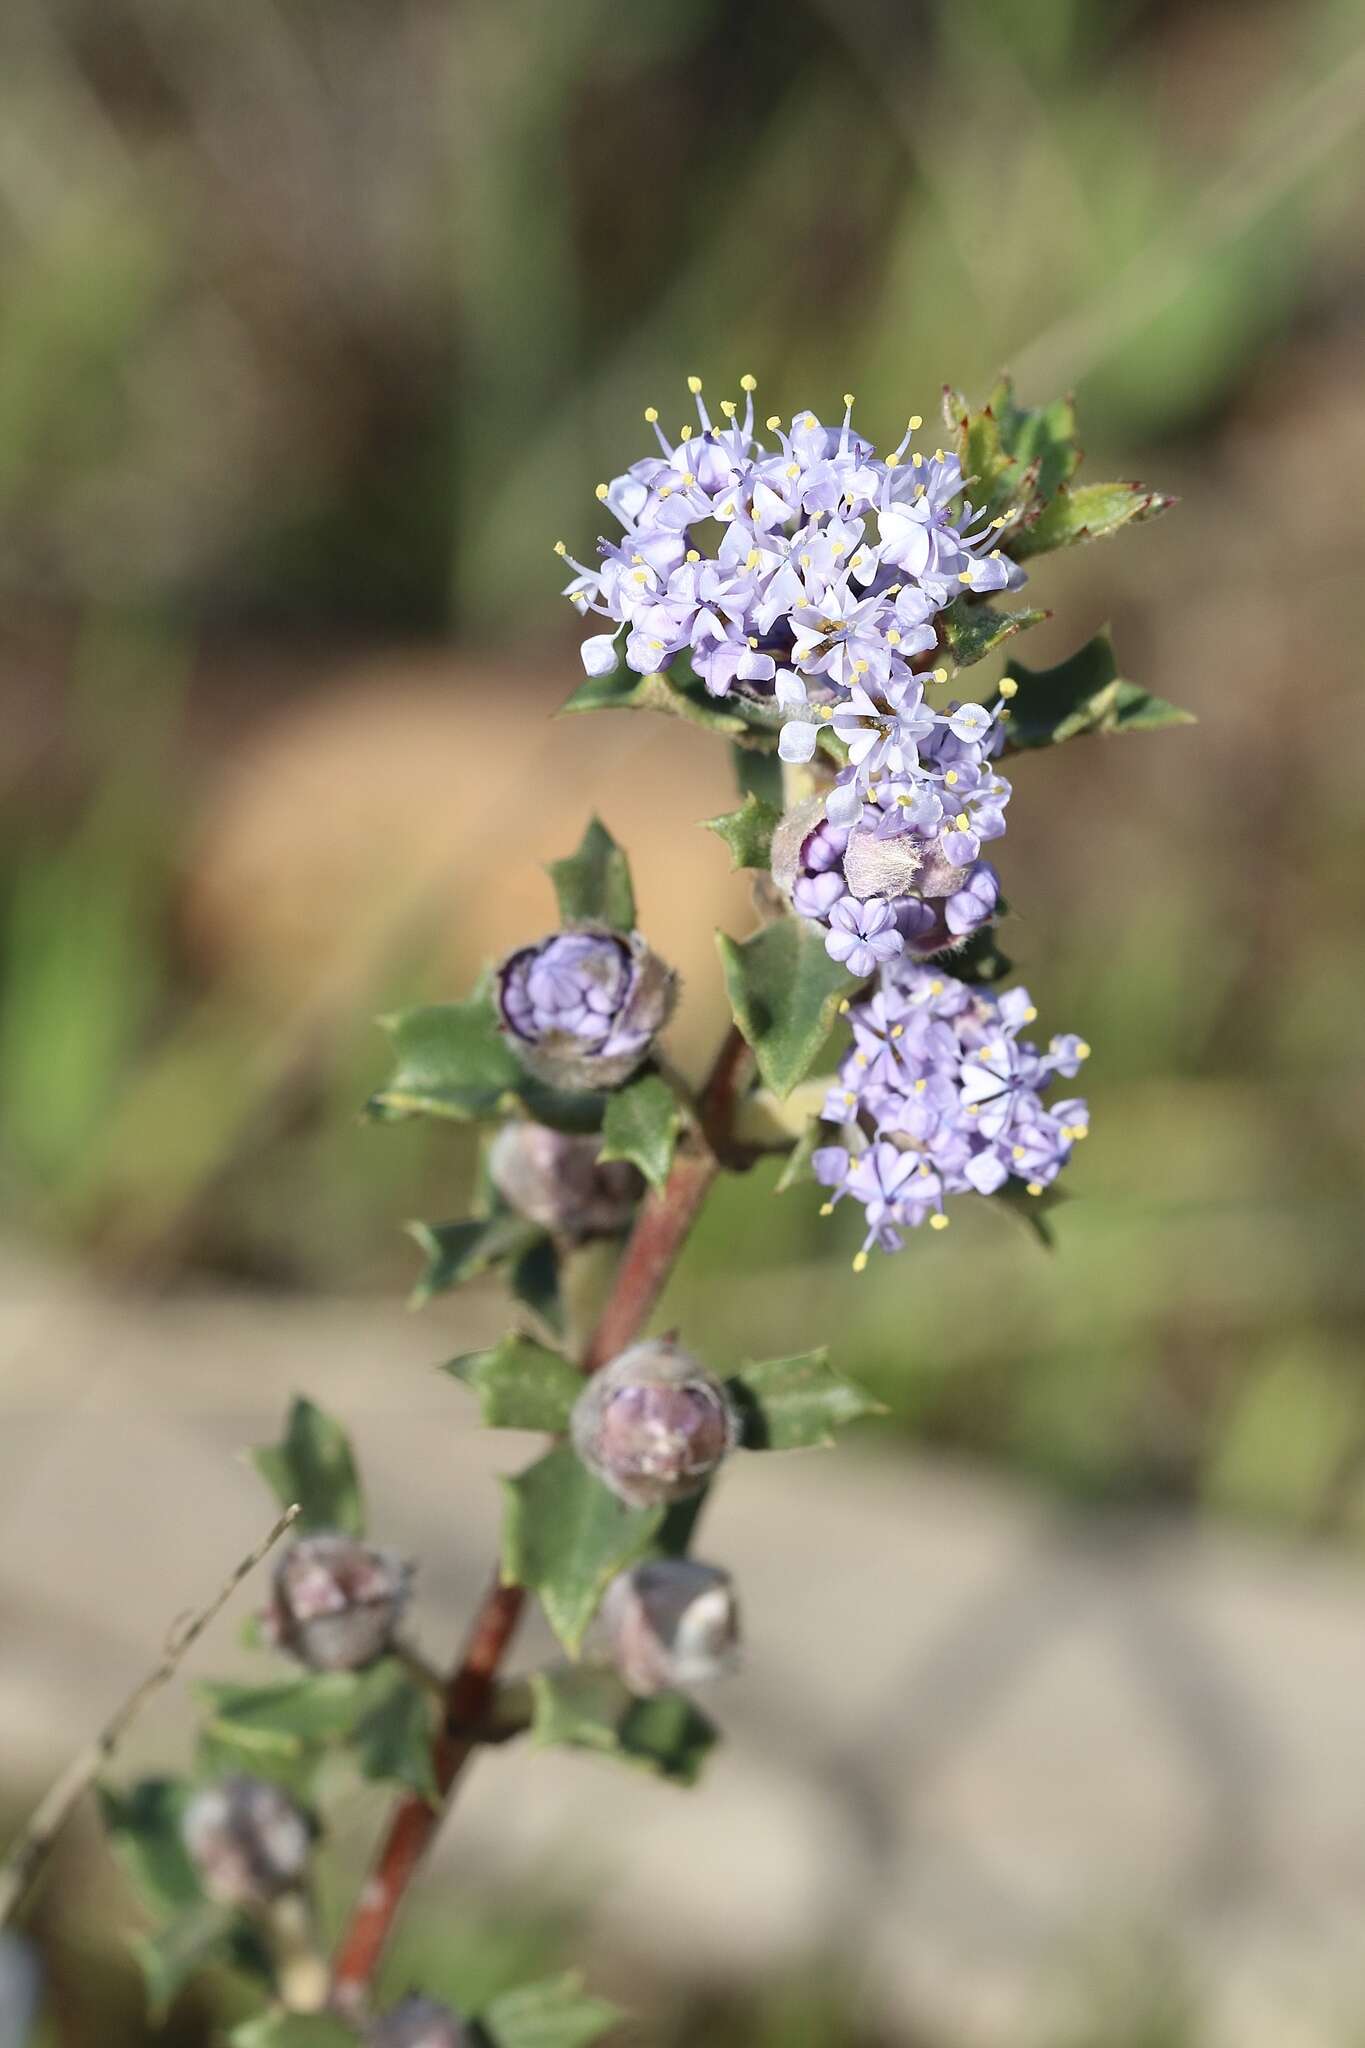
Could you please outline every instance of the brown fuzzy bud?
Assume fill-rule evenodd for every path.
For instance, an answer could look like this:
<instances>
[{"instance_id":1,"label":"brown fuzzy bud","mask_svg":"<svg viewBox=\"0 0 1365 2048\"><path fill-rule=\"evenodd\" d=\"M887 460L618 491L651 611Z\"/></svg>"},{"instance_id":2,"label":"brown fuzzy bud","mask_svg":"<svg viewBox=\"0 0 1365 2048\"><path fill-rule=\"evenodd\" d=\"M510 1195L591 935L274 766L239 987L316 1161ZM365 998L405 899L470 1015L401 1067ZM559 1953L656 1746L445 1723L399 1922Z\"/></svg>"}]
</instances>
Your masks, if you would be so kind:
<instances>
[{"instance_id":1,"label":"brown fuzzy bud","mask_svg":"<svg viewBox=\"0 0 1365 2048\"><path fill-rule=\"evenodd\" d=\"M365 2048L474 2048L479 2036L448 2007L422 1995L412 1994L371 2025L365 2036Z\"/></svg>"},{"instance_id":2,"label":"brown fuzzy bud","mask_svg":"<svg viewBox=\"0 0 1365 2048\"><path fill-rule=\"evenodd\" d=\"M182 1823L182 1838L207 1896L227 1905L265 1907L300 1887L306 1875L312 1843L312 1829L306 1816L278 1786L246 1775L233 1775L197 1793L186 1808Z\"/></svg>"},{"instance_id":3,"label":"brown fuzzy bud","mask_svg":"<svg viewBox=\"0 0 1365 2048\"><path fill-rule=\"evenodd\" d=\"M851 894L862 900L877 898L903 898L915 888L924 868L924 842L910 835L880 838L873 832L856 830L850 835L843 862L844 876Z\"/></svg>"},{"instance_id":4,"label":"brown fuzzy bud","mask_svg":"<svg viewBox=\"0 0 1365 2048\"><path fill-rule=\"evenodd\" d=\"M322 1532L300 1538L287 1549L275 1570L272 1604L264 1617L265 1630L273 1642L315 1671L354 1671L367 1667L388 1651L408 1597L412 1568L390 1551L377 1549L342 1533Z\"/></svg>"},{"instance_id":5,"label":"brown fuzzy bud","mask_svg":"<svg viewBox=\"0 0 1365 2048\"><path fill-rule=\"evenodd\" d=\"M520 1120L504 1124L494 1140L487 1160L493 1184L514 1211L558 1235L576 1241L618 1233L628 1226L645 1185L641 1173L627 1161L598 1162L599 1135L568 1135L537 1123Z\"/></svg>"},{"instance_id":6,"label":"brown fuzzy bud","mask_svg":"<svg viewBox=\"0 0 1365 2048\"><path fill-rule=\"evenodd\" d=\"M620 1498L634 1507L667 1504L695 1495L736 1442L739 1432L738 1417L723 1387L670 1338L636 1344L591 1378L574 1408L571 1427L574 1446L582 1462Z\"/></svg>"},{"instance_id":7,"label":"brown fuzzy bud","mask_svg":"<svg viewBox=\"0 0 1365 2048\"><path fill-rule=\"evenodd\" d=\"M602 1602L601 1618L615 1668L633 1693L646 1698L665 1688L710 1682L732 1668L738 1653L739 1615L730 1575L719 1569L688 1558L651 1560L619 1575L609 1586Z\"/></svg>"}]
</instances>

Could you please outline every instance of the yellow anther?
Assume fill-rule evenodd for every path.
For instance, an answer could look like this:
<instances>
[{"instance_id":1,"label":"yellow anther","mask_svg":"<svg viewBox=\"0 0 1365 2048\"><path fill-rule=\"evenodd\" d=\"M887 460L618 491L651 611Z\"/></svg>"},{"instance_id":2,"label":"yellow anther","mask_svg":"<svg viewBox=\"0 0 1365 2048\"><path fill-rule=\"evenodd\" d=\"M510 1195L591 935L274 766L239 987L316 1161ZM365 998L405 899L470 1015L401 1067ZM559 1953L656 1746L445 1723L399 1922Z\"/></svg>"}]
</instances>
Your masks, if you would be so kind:
<instances>
[{"instance_id":1,"label":"yellow anther","mask_svg":"<svg viewBox=\"0 0 1365 2048\"><path fill-rule=\"evenodd\" d=\"M1016 1144L1012 1149L1012 1156L1015 1161L1021 1161L1026 1157L1025 1148Z\"/></svg>"},{"instance_id":2,"label":"yellow anther","mask_svg":"<svg viewBox=\"0 0 1365 2048\"><path fill-rule=\"evenodd\" d=\"M1091 1056L1091 1048L1088 1042L1080 1041L1075 1048L1076 1056L1083 1060Z\"/></svg>"},{"instance_id":3,"label":"yellow anther","mask_svg":"<svg viewBox=\"0 0 1365 2048\"><path fill-rule=\"evenodd\" d=\"M946 668L938 667L932 673L932 678L934 682L941 684L945 683L949 680L949 675Z\"/></svg>"},{"instance_id":4,"label":"yellow anther","mask_svg":"<svg viewBox=\"0 0 1365 2048\"><path fill-rule=\"evenodd\" d=\"M893 647L898 646L901 642L902 637L897 629L893 628L887 632L886 637L887 644Z\"/></svg>"},{"instance_id":5,"label":"yellow anther","mask_svg":"<svg viewBox=\"0 0 1365 2048\"><path fill-rule=\"evenodd\" d=\"M748 644L750 648L756 650L760 644L757 636L750 635L748 638Z\"/></svg>"},{"instance_id":6,"label":"yellow anther","mask_svg":"<svg viewBox=\"0 0 1365 2048\"><path fill-rule=\"evenodd\" d=\"M1002 559L1002 550L998 547L991 550L989 558L992 560L998 560Z\"/></svg>"},{"instance_id":7,"label":"yellow anther","mask_svg":"<svg viewBox=\"0 0 1365 2048\"><path fill-rule=\"evenodd\" d=\"M687 386L690 393L695 396L701 393L703 387L701 378L697 376L693 375L687 378Z\"/></svg>"},{"instance_id":8,"label":"yellow anther","mask_svg":"<svg viewBox=\"0 0 1365 2048\"><path fill-rule=\"evenodd\" d=\"M1030 1005L1025 1009L1023 1016L1023 1021L1027 1023L1031 1023L1035 1021L1038 1014L1036 1006Z\"/></svg>"},{"instance_id":9,"label":"yellow anther","mask_svg":"<svg viewBox=\"0 0 1365 2048\"><path fill-rule=\"evenodd\" d=\"M653 406L648 406L644 412L644 418L646 422L652 424L657 422L659 416L658 409Z\"/></svg>"},{"instance_id":10,"label":"yellow anther","mask_svg":"<svg viewBox=\"0 0 1365 2048\"><path fill-rule=\"evenodd\" d=\"M864 1052L860 1051L855 1054L855 1063L864 1067L868 1065L868 1055Z\"/></svg>"},{"instance_id":11,"label":"yellow anther","mask_svg":"<svg viewBox=\"0 0 1365 2048\"><path fill-rule=\"evenodd\" d=\"M980 1104L976 1103L965 1105L965 1114L972 1116L978 1115L980 1110Z\"/></svg>"},{"instance_id":12,"label":"yellow anther","mask_svg":"<svg viewBox=\"0 0 1365 2048\"><path fill-rule=\"evenodd\" d=\"M924 458L919 452L912 452L912 465L916 468L922 467Z\"/></svg>"},{"instance_id":13,"label":"yellow anther","mask_svg":"<svg viewBox=\"0 0 1365 2048\"><path fill-rule=\"evenodd\" d=\"M868 1254L864 1251L860 1251L854 1258L852 1262L852 1269L857 1275L865 1271L868 1264Z\"/></svg>"},{"instance_id":14,"label":"yellow anther","mask_svg":"<svg viewBox=\"0 0 1365 2048\"><path fill-rule=\"evenodd\" d=\"M746 392L751 392L755 390L757 385L757 379L750 373L745 373L740 380L740 388Z\"/></svg>"},{"instance_id":15,"label":"yellow anther","mask_svg":"<svg viewBox=\"0 0 1365 2048\"><path fill-rule=\"evenodd\" d=\"M1044 1191L1044 1187L1042 1183L1036 1181L1032 1181L1027 1184L1026 1192L1033 1197L1037 1197L1042 1195Z\"/></svg>"},{"instance_id":16,"label":"yellow anther","mask_svg":"<svg viewBox=\"0 0 1365 2048\"><path fill-rule=\"evenodd\" d=\"M751 571L757 568L760 562L760 553L755 547L748 551L745 563L746 570Z\"/></svg>"},{"instance_id":17,"label":"yellow anther","mask_svg":"<svg viewBox=\"0 0 1365 2048\"><path fill-rule=\"evenodd\" d=\"M926 1092L927 1082L924 1076L916 1079L913 1092L918 1095Z\"/></svg>"},{"instance_id":18,"label":"yellow anther","mask_svg":"<svg viewBox=\"0 0 1365 2048\"><path fill-rule=\"evenodd\" d=\"M684 424L680 430L680 440L684 443L689 442L693 435L693 427L689 424Z\"/></svg>"},{"instance_id":19,"label":"yellow anther","mask_svg":"<svg viewBox=\"0 0 1365 2048\"><path fill-rule=\"evenodd\" d=\"M1088 1125L1073 1125L1071 1134L1074 1141L1079 1142L1087 1138L1089 1134Z\"/></svg>"},{"instance_id":20,"label":"yellow anther","mask_svg":"<svg viewBox=\"0 0 1365 2048\"><path fill-rule=\"evenodd\" d=\"M954 768L946 772L944 779L946 786L955 787L959 779L958 773Z\"/></svg>"},{"instance_id":21,"label":"yellow anther","mask_svg":"<svg viewBox=\"0 0 1365 2048\"><path fill-rule=\"evenodd\" d=\"M849 1091L844 1093L844 1101L847 1106L851 1107L857 1102L857 1096L855 1092Z\"/></svg>"},{"instance_id":22,"label":"yellow anther","mask_svg":"<svg viewBox=\"0 0 1365 2048\"><path fill-rule=\"evenodd\" d=\"M732 502L721 508L720 516L723 518L729 518L733 516L735 508Z\"/></svg>"},{"instance_id":23,"label":"yellow anther","mask_svg":"<svg viewBox=\"0 0 1365 2048\"><path fill-rule=\"evenodd\" d=\"M844 1015L848 1013L850 1008L850 1004L848 998L843 998L838 1005L838 1010L839 1014Z\"/></svg>"},{"instance_id":24,"label":"yellow anther","mask_svg":"<svg viewBox=\"0 0 1365 2048\"><path fill-rule=\"evenodd\" d=\"M696 480L694 473L688 471L683 473L682 478L683 485L689 488L695 484Z\"/></svg>"},{"instance_id":25,"label":"yellow anther","mask_svg":"<svg viewBox=\"0 0 1365 2048\"><path fill-rule=\"evenodd\" d=\"M930 983L929 990L930 994L936 996L942 994L944 989L944 982L940 979L936 979Z\"/></svg>"},{"instance_id":26,"label":"yellow anther","mask_svg":"<svg viewBox=\"0 0 1365 2048\"><path fill-rule=\"evenodd\" d=\"M847 409L851 408L855 402L854 394L846 391L843 395L843 401Z\"/></svg>"},{"instance_id":27,"label":"yellow anther","mask_svg":"<svg viewBox=\"0 0 1365 2048\"><path fill-rule=\"evenodd\" d=\"M808 413L803 424L808 431L814 430L817 427L818 423L814 416Z\"/></svg>"},{"instance_id":28,"label":"yellow anther","mask_svg":"<svg viewBox=\"0 0 1365 2048\"><path fill-rule=\"evenodd\" d=\"M1016 695L1019 687L1015 679L1009 676L1002 678L998 686L999 694L1006 699L1011 699Z\"/></svg>"},{"instance_id":29,"label":"yellow anther","mask_svg":"<svg viewBox=\"0 0 1365 2048\"><path fill-rule=\"evenodd\" d=\"M701 557L699 551L693 549L686 552L685 560L689 563L695 564L700 561Z\"/></svg>"},{"instance_id":30,"label":"yellow anther","mask_svg":"<svg viewBox=\"0 0 1365 2048\"><path fill-rule=\"evenodd\" d=\"M798 464L792 464L787 467L785 474L790 478L795 478L800 474Z\"/></svg>"},{"instance_id":31,"label":"yellow anther","mask_svg":"<svg viewBox=\"0 0 1365 2048\"><path fill-rule=\"evenodd\" d=\"M830 1216L834 1213L834 1204L831 1202L822 1203L818 1213L822 1218Z\"/></svg>"},{"instance_id":32,"label":"yellow anther","mask_svg":"<svg viewBox=\"0 0 1365 2048\"><path fill-rule=\"evenodd\" d=\"M811 556L808 551L803 551L799 557L799 564L804 569L809 569L811 565Z\"/></svg>"},{"instance_id":33,"label":"yellow anther","mask_svg":"<svg viewBox=\"0 0 1365 2048\"><path fill-rule=\"evenodd\" d=\"M970 567L959 573L958 579L963 585L970 586L974 579L974 570Z\"/></svg>"},{"instance_id":34,"label":"yellow anther","mask_svg":"<svg viewBox=\"0 0 1365 2048\"><path fill-rule=\"evenodd\" d=\"M940 1211L932 1215L929 1220L931 1229L940 1230L949 1227L950 1219L946 1214Z\"/></svg>"},{"instance_id":35,"label":"yellow anther","mask_svg":"<svg viewBox=\"0 0 1365 2048\"><path fill-rule=\"evenodd\" d=\"M934 460L937 462L943 462L945 458L943 449L940 447L935 449Z\"/></svg>"},{"instance_id":36,"label":"yellow anther","mask_svg":"<svg viewBox=\"0 0 1365 2048\"><path fill-rule=\"evenodd\" d=\"M735 402L727 400L721 402L720 410L725 417L730 419L734 419L737 410Z\"/></svg>"},{"instance_id":37,"label":"yellow anther","mask_svg":"<svg viewBox=\"0 0 1365 2048\"><path fill-rule=\"evenodd\" d=\"M642 584L646 582L648 577L648 572L644 569L638 569L633 572L632 580Z\"/></svg>"},{"instance_id":38,"label":"yellow anther","mask_svg":"<svg viewBox=\"0 0 1365 2048\"><path fill-rule=\"evenodd\" d=\"M834 557L839 558L846 550L847 542L840 541L833 544L831 551Z\"/></svg>"},{"instance_id":39,"label":"yellow anther","mask_svg":"<svg viewBox=\"0 0 1365 2048\"><path fill-rule=\"evenodd\" d=\"M1000 722L1002 723L1009 720L1012 716L1011 711L1007 708L1002 708L997 715Z\"/></svg>"},{"instance_id":40,"label":"yellow anther","mask_svg":"<svg viewBox=\"0 0 1365 2048\"><path fill-rule=\"evenodd\" d=\"M853 662L853 672L860 675L867 672L869 665L867 661L861 659Z\"/></svg>"},{"instance_id":41,"label":"yellow anther","mask_svg":"<svg viewBox=\"0 0 1365 2048\"><path fill-rule=\"evenodd\" d=\"M554 542L553 551L558 555L562 556L566 555L567 551L566 544L561 540Z\"/></svg>"},{"instance_id":42,"label":"yellow anther","mask_svg":"<svg viewBox=\"0 0 1365 2048\"><path fill-rule=\"evenodd\" d=\"M954 821L957 830L964 832L970 830L970 820L966 811L958 813Z\"/></svg>"},{"instance_id":43,"label":"yellow anther","mask_svg":"<svg viewBox=\"0 0 1365 2048\"><path fill-rule=\"evenodd\" d=\"M908 431L913 432L917 431L923 426L923 421L922 416L915 414L910 416L908 423Z\"/></svg>"},{"instance_id":44,"label":"yellow anther","mask_svg":"<svg viewBox=\"0 0 1365 2048\"><path fill-rule=\"evenodd\" d=\"M781 416L775 414L767 417L765 424L768 430L771 431L778 429L781 424Z\"/></svg>"},{"instance_id":45,"label":"yellow anther","mask_svg":"<svg viewBox=\"0 0 1365 2048\"><path fill-rule=\"evenodd\" d=\"M660 487L659 496L661 500L665 499L672 495L674 487L671 483Z\"/></svg>"},{"instance_id":46,"label":"yellow anther","mask_svg":"<svg viewBox=\"0 0 1365 2048\"><path fill-rule=\"evenodd\" d=\"M605 483L599 483L595 488L595 496L600 501L605 501L609 494L609 486Z\"/></svg>"},{"instance_id":47,"label":"yellow anther","mask_svg":"<svg viewBox=\"0 0 1365 2048\"><path fill-rule=\"evenodd\" d=\"M898 453L892 450L885 458L886 467L890 468L894 468L900 465L902 458Z\"/></svg>"},{"instance_id":48,"label":"yellow anther","mask_svg":"<svg viewBox=\"0 0 1365 2048\"><path fill-rule=\"evenodd\" d=\"M889 1035L892 1040L896 1040L904 1034L904 1025L898 1024L891 1028Z\"/></svg>"}]
</instances>

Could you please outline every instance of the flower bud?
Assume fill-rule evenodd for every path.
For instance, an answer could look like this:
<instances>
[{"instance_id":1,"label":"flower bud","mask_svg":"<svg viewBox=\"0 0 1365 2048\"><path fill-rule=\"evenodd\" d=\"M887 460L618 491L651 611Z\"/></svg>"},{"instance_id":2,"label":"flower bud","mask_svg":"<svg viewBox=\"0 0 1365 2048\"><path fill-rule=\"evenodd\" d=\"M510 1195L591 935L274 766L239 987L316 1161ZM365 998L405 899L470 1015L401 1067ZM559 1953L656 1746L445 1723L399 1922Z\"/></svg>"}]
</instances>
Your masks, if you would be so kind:
<instances>
[{"instance_id":1,"label":"flower bud","mask_svg":"<svg viewBox=\"0 0 1365 2048\"><path fill-rule=\"evenodd\" d=\"M630 1506L655 1506L688 1498L699 1491L739 1437L738 1417L723 1387L693 1357L669 1339L637 1343L592 1377L574 1407L571 1426L574 1446L582 1462L612 1491Z\"/></svg>"},{"instance_id":2,"label":"flower bud","mask_svg":"<svg viewBox=\"0 0 1365 2048\"><path fill-rule=\"evenodd\" d=\"M449 2007L422 1995L414 1994L406 1997L370 2027L365 2036L366 2048L474 2048L478 2037Z\"/></svg>"},{"instance_id":3,"label":"flower bud","mask_svg":"<svg viewBox=\"0 0 1365 2048\"><path fill-rule=\"evenodd\" d=\"M197 1793L187 1806L182 1823L182 1839L208 1897L231 1906L267 1906L300 1886L306 1874L313 1834L307 1817L278 1786L246 1775L233 1775Z\"/></svg>"},{"instance_id":4,"label":"flower bud","mask_svg":"<svg viewBox=\"0 0 1365 2048\"><path fill-rule=\"evenodd\" d=\"M531 1121L517 1120L503 1125L491 1146L487 1166L494 1186L516 1212L559 1236L575 1241L611 1235L627 1228L645 1185L640 1172L627 1161L598 1162L599 1135L568 1135Z\"/></svg>"},{"instance_id":5,"label":"flower bud","mask_svg":"<svg viewBox=\"0 0 1365 2048\"><path fill-rule=\"evenodd\" d=\"M353 1671L365 1668L387 1652L408 1597L412 1568L390 1551L373 1548L343 1533L323 1532L299 1538L284 1553L275 1570L272 1604L263 1617L265 1631L274 1644L316 1671Z\"/></svg>"},{"instance_id":6,"label":"flower bud","mask_svg":"<svg viewBox=\"0 0 1365 2048\"><path fill-rule=\"evenodd\" d=\"M601 1617L614 1666L633 1694L646 1698L669 1686L687 1686L712 1681L732 1667L737 1655L739 1636L738 1608L730 1576L724 1571L688 1558L651 1560L619 1575L609 1586L602 1602Z\"/></svg>"},{"instance_id":7,"label":"flower bud","mask_svg":"<svg viewBox=\"0 0 1365 2048\"><path fill-rule=\"evenodd\" d=\"M861 900L904 897L914 888L923 886L920 878L925 866L925 842L909 834L884 837L863 829L855 829L849 837L842 864L849 893Z\"/></svg>"},{"instance_id":8,"label":"flower bud","mask_svg":"<svg viewBox=\"0 0 1365 2048\"><path fill-rule=\"evenodd\" d=\"M622 934L599 924L582 923L511 954L499 967L496 979L497 1004L503 1032L527 1070L550 1085L575 1091L618 1087L638 1069L671 1013L676 993L674 973L653 954L638 933Z\"/></svg>"}]
</instances>

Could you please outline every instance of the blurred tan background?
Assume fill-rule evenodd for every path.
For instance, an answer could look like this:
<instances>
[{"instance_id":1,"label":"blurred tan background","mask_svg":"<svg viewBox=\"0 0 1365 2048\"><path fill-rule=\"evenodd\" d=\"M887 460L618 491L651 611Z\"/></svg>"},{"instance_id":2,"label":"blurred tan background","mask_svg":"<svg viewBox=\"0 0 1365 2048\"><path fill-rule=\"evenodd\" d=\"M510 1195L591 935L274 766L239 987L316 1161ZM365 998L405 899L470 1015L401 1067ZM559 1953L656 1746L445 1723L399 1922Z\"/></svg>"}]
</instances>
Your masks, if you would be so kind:
<instances>
[{"instance_id":1,"label":"blurred tan background","mask_svg":"<svg viewBox=\"0 0 1365 2048\"><path fill-rule=\"evenodd\" d=\"M356 1123L385 1060L375 1013L465 987L484 958L547 920L543 860L568 849L594 806L631 850L646 927L687 981L676 1051L696 1071L720 1023L712 929L744 929L747 889L694 821L728 806L725 749L662 721L551 720L581 671L551 543L592 547L595 482L641 452L645 404L682 414L688 371L727 391L752 369L764 408L829 407L846 388L879 439L951 381L978 397L1004 364L1032 402L1076 388L1090 475L1134 474L1184 499L1158 526L1039 568L1033 591L1058 614L1022 652L1036 667L1112 619L1125 671L1200 715L1193 730L1079 746L1022 765L1003 856L1013 953L1048 1026L1086 1033L1094 1125L1050 1259L986 1205L855 1282L847 1232L759 1172L712 1206L671 1308L724 1361L825 1335L893 1410L885 1430L842 1456L739 1477L712 1537L752 1583L750 1668L717 1708L734 1739L712 1786L687 1803L584 1763L488 1764L409 1936L454 1978L582 1953L667 2043L1184 2048L1365 2042L1365 1466L1361 743L1356 723L1365 387L1365 9L1358 0L870 0L867 5L578 0L5 0L0 62L0 1816L13 1817L260 1527L263 1503L232 1449L267 1434L295 1385L343 1413L372 1464L376 1519L424 1556L423 1635L443 1655L484 1567L505 1456L425 1367L498 1326L491 1295L404 1316L416 1258L398 1225L460 1214L472 1159L462 1135ZM145 2039L102 1858L77 1836L36 1906L52 1986L45 2045ZM131 1760L176 1760L186 1721L169 1703L140 1729ZM374 1809L352 1798L337 1859L337 1900ZM202 1999L158 2039L210 2039ZM193 1669L240 1665L229 1627Z\"/></svg>"}]
</instances>

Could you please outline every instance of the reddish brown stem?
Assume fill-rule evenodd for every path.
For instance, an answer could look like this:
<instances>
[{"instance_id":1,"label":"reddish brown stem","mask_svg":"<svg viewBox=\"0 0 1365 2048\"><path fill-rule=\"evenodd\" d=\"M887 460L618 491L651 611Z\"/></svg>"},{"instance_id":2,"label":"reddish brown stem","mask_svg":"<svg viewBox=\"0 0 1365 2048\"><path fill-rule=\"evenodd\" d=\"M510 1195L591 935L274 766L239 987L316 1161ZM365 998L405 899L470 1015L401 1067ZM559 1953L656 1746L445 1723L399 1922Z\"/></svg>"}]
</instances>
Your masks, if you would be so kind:
<instances>
[{"instance_id":1,"label":"reddish brown stem","mask_svg":"<svg viewBox=\"0 0 1365 2048\"><path fill-rule=\"evenodd\" d=\"M494 1576L445 1689L446 1715L432 1760L440 1798L434 1806L412 1793L400 1800L337 1950L333 1973L333 1998L339 2009L354 2010L363 2005L408 1888L447 1811L457 1779L479 1742L475 1732L488 1711L499 1669L512 1640L525 1603L525 1591ZM656 1304L717 1173L728 1142L738 1092L747 1073L751 1053L734 1026L722 1044L699 1100L700 1129L681 1146L664 1189L647 1197L616 1272L610 1295L584 1350L582 1366L590 1374L637 1337Z\"/></svg>"}]
</instances>

